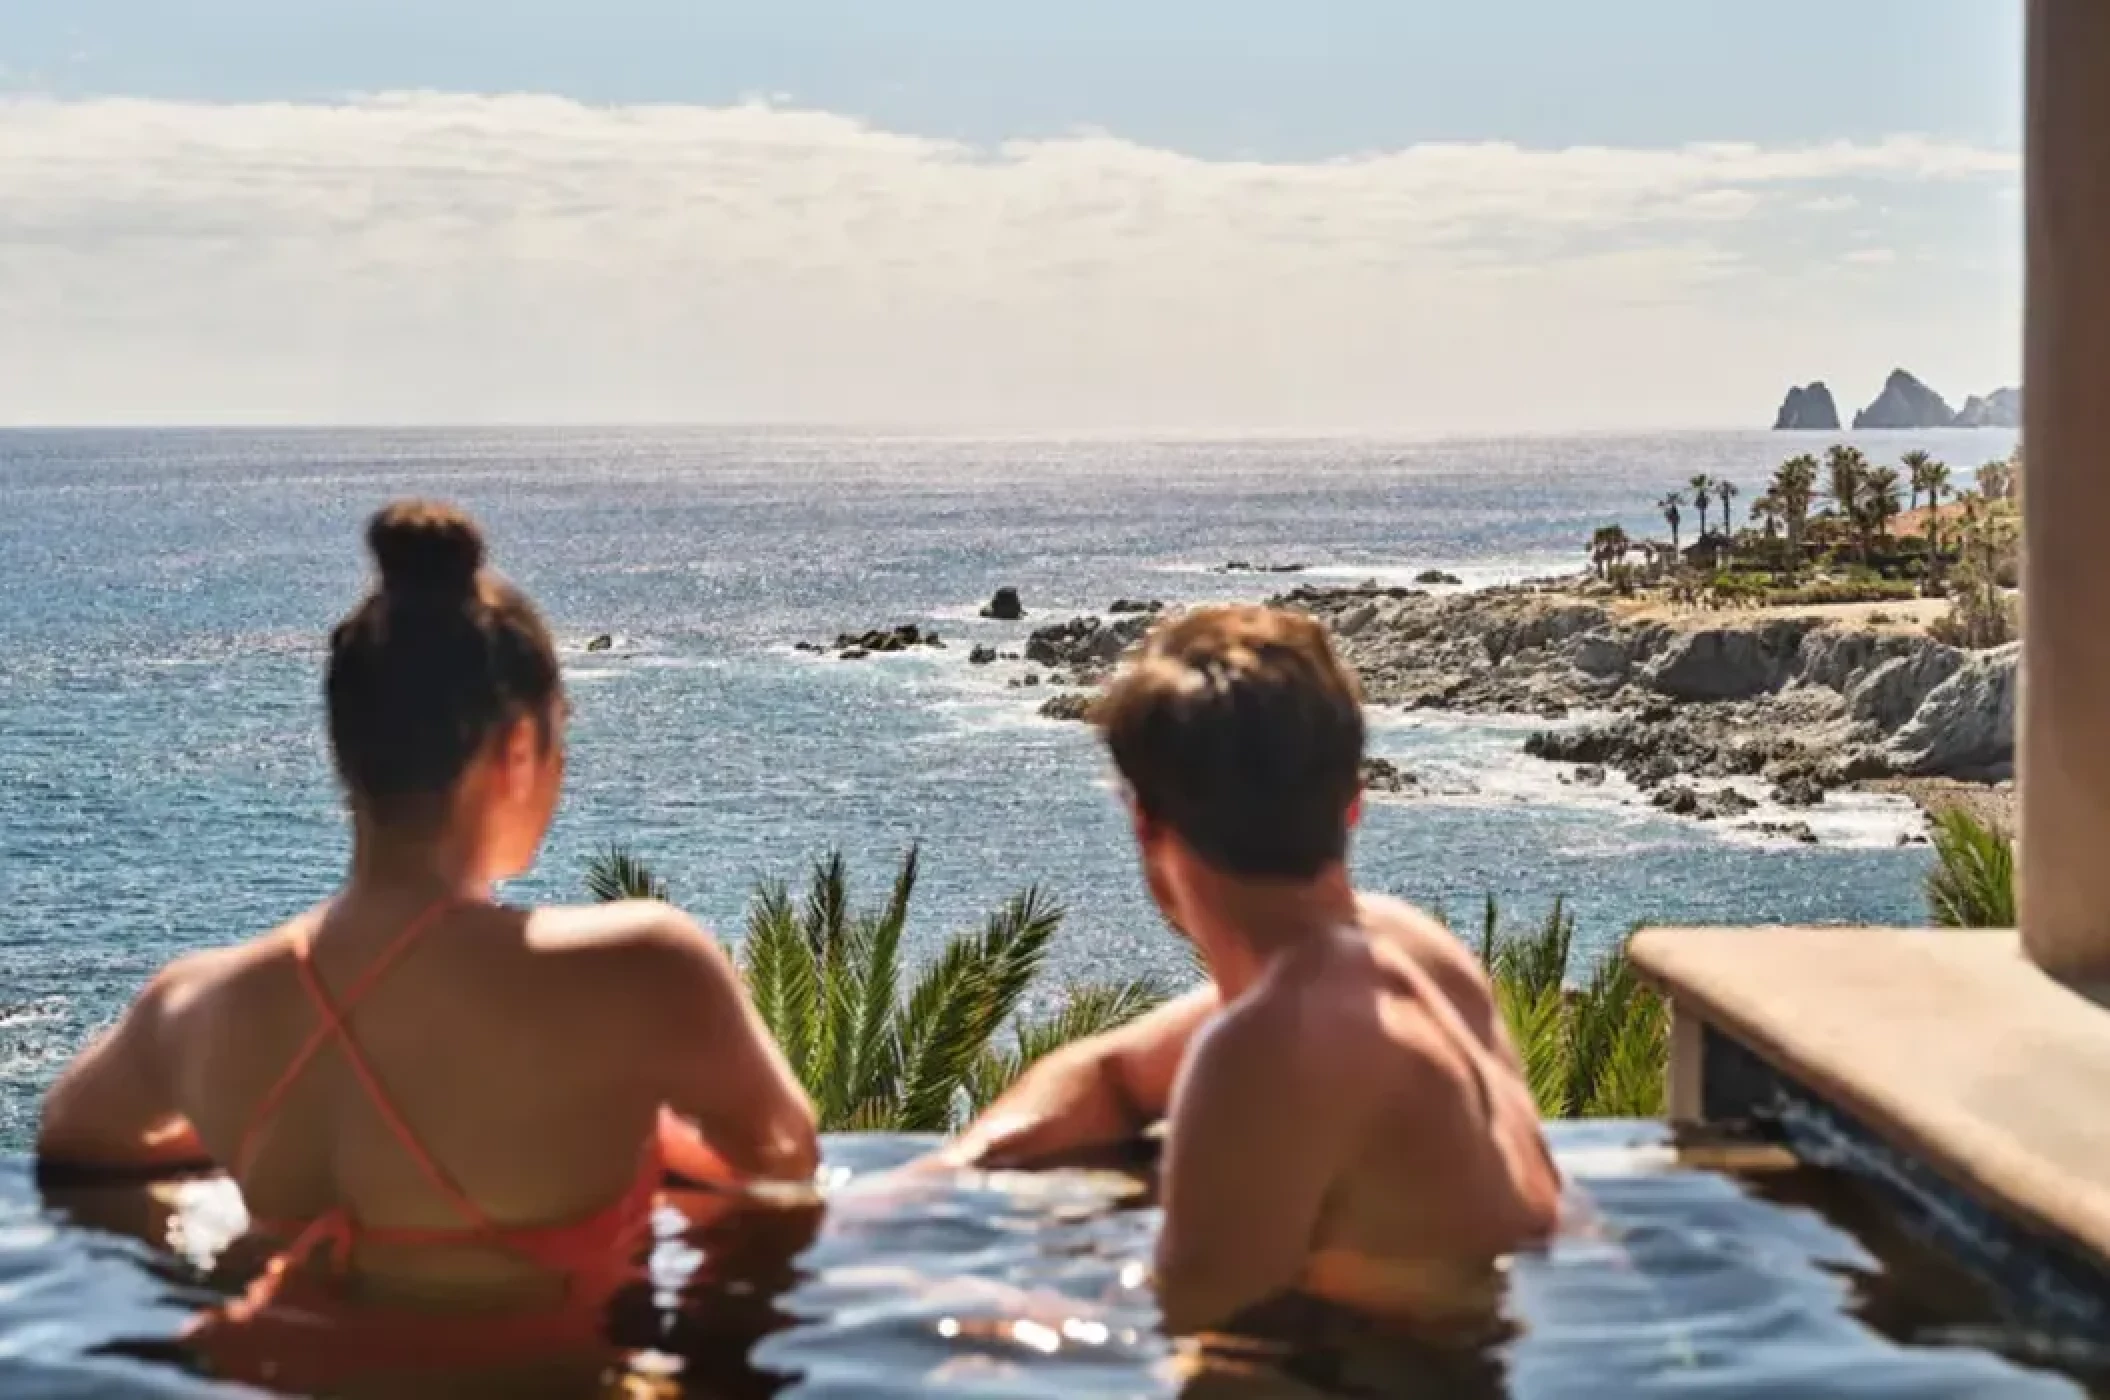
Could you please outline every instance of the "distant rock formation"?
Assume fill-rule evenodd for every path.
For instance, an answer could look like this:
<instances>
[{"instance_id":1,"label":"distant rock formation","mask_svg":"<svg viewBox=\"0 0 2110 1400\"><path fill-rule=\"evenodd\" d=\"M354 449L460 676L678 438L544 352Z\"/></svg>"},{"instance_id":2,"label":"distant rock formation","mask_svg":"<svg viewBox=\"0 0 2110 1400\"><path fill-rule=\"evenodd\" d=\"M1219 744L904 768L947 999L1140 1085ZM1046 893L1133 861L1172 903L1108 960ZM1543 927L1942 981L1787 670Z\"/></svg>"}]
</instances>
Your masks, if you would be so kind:
<instances>
[{"instance_id":1,"label":"distant rock formation","mask_svg":"<svg viewBox=\"0 0 2110 1400\"><path fill-rule=\"evenodd\" d=\"M2000 388L1984 397L1970 396L1955 418L1953 426L1967 428L1990 427L2019 429L2022 425L2022 390L2018 388Z\"/></svg>"},{"instance_id":2,"label":"distant rock formation","mask_svg":"<svg viewBox=\"0 0 2110 1400\"><path fill-rule=\"evenodd\" d=\"M1804 387L1790 387L1773 424L1774 431L1837 431L1841 426L1836 404L1828 388L1821 380Z\"/></svg>"},{"instance_id":3,"label":"distant rock formation","mask_svg":"<svg viewBox=\"0 0 2110 1400\"><path fill-rule=\"evenodd\" d=\"M1856 414L1852 425L1855 430L1911 430L1950 427L1956 423L1956 415L1940 395L1903 369L1895 369L1888 378L1882 391L1870 405Z\"/></svg>"},{"instance_id":4,"label":"distant rock formation","mask_svg":"<svg viewBox=\"0 0 2110 1400\"><path fill-rule=\"evenodd\" d=\"M1016 621L1022 619L1025 614L1018 590L1010 585L997 588L989 603L980 610L981 618L1005 621Z\"/></svg>"}]
</instances>

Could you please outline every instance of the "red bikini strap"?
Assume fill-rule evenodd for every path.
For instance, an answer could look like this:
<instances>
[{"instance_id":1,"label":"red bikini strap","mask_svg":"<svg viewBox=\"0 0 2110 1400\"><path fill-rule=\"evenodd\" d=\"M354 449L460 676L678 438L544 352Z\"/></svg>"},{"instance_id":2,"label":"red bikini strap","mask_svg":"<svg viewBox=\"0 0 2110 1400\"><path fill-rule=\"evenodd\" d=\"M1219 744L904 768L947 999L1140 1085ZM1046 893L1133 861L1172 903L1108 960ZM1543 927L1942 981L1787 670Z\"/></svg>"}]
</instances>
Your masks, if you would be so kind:
<instances>
[{"instance_id":1,"label":"red bikini strap","mask_svg":"<svg viewBox=\"0 0 2110 1400\"><path fill-rule=\"evenodd\" d=\"M234 1165L239 1176L251 1163L259 1134L311 1061L333 1037L343 1039L349 1049L341 1015L321 986L312 967L307 929L303 928L292 936L297 971L319 1016L316 1027L254 1110L240 1142ZM343 1004L346 1013L356 1006L408 948L456 902L452 896L441 898L412 920L351 986Z\"/></svg>"},{"instance_id":2,"label":"red bikini strap","mask_svg":"<svg viewBox=\"0 0 2110 1400\"><path fill-rule=\"evenodd\" d=\"M388 962L409 945L409 939L401 937L358 979L341 1004L335 1004L306 957L299 964L303 980L338 1044L338 1049L360 1083L371 1104L412 1161L429 1182L472 1227L485 1233L495 1233L495 1226L421 1142L366 1059L345 1019L363 995L372 989Z\"/></svg>"}]
</instances>

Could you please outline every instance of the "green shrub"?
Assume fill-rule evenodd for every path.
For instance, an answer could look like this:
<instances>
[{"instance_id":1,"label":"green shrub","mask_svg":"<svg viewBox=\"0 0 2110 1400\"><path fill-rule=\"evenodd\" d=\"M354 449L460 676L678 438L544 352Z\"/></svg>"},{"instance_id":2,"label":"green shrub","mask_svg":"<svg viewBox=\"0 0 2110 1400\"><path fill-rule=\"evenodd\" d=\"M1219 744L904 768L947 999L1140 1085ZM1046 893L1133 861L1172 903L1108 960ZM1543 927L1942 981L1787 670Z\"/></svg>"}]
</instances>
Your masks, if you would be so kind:
<instances>
[{"instance_id":1,"label":"green shrub","mask_svg":"<svg viewBox=\"0 0 2110 1400\"><path fill-rule=\"evenodd\" d=\"M1765 595L1766 606L1774 607L1797 607L1876 602L1897 602L1915 599L1918 595L1917 585L1907 580L1885 580L1878 578L1855 582L1834 582L1810 584L1795 588L1773 589Z\"/></svg>"},{"instance_id":2,"label":"green shrub","mask_svg":"<svg viewBox=\"0 0 2110 1400\"><path fill-rule=\"evenodd\" d=\"M835 853L815 863L804 899L795 901L783 881L763 881L751 902L738 963L755 1005L814 1104L823 1130L946 1131L958 1126L961 1112L990 1102L1039 1056L1071 1040L1122 1024L1162 1001L1160 990L1146 980L1073 986L1061 1010L1042 1022L1022 1022L1017 1015L1063 920L1062 907L1029 887L988 917L979 933L958 934L914 980L905 979L900 950L920 862L913 848L903 857L886 904L876 911L851 910L845 861ZM587 884L597 898L665 897L666 886L631 854L614 847L589 863ZM999 1049L994 1042L1008 1027L1012 1043Z\"/></svg>"}]
</instances>

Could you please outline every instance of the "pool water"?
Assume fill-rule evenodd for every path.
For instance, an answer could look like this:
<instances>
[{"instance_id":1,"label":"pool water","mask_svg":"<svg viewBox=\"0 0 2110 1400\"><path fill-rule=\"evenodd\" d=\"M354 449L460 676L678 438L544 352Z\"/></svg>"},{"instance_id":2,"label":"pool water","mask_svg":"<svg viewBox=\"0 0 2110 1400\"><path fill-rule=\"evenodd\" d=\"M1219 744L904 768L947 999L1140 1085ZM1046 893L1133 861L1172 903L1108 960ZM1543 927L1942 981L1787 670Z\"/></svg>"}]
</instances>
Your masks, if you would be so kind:
<instances>
[{"instance_id":1,"label":"pool water","mask_svg":"<svg viewBox=\"0 0 2110 1400\"><path fill-rule=\"evenodd\" d=\"M1398 1395L1987 1397L2110 1394L2089 1388L2087 1348L2003 1327L1989 1298L1903 1237L1849 1184L1752 1143L1679 1141L1654 1123L1557 1124L1552 1138L1574 1194L1576 1226L1547 1251L1510 1262L1506 1327L1471 1341L1415 1341L1315 1309L1247 1336L1177 1344L1161 1336L1145 1273L1157 1220L1142 1176L1076 1170L889 1183L880 1175L931 1145L916 1137L838 1136L827 1140L828 1211L747 1212L686 1235L664 1220L645 1281L612 1312L611 1336L631 1356L624 1376L541 1377L533 1393L677 1396L1004 1396L1008 1397ZM84 1224L94 1200L44 1201L20 1159L0 1165L0 1395L11 1397L199 1396L240 1393L199 1374L172 1342L190 1315L241 1282L210 1267L216 1243L240 1223L239 1203L221 1182L194 1189L169 1249ZM473 1378L449 1378L434 1393L465 1393Z\"/></svg>"}]
</instances>

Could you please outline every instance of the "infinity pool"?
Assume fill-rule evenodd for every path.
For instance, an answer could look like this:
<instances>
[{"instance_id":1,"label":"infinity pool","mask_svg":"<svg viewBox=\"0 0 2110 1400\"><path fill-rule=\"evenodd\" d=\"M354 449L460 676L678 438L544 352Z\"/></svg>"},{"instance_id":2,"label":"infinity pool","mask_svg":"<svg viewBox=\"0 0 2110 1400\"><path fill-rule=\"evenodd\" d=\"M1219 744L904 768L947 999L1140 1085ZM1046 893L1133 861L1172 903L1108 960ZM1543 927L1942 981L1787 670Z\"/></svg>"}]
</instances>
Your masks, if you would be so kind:
<instances>
[{"instance_id":1,"label":"infinity pool","mask_svg":"<svg viewBox=\"0 0 2110 1400\"><path fill-rule=\"evenodd\" d=\"M1553 1139L1576 1198L1577 1226L1547 1252L1511 1262L1507 1327L1472 1342L1414 1341L1310 1310L1244 1337L1178 1344L1160 1336L1144 1270L1157 1222L1144 1181L1124 1173L1067 1171L891 1186L875 1177L929 1145L914 1138L844 1135L827 1141L828 1212L755 1211L686 1236L666 1221L641 1286L610 1318L611 1337L629 1356L621 1374L494 1381L481 1393L685 1396L1001 1396L1074 1400L1102 1396L1746 1396L1963 1397L2107 1395L2087 1346L2006 1327L1987 1296L1900 1235L1852 1185L1754 1144L1675 1142L1656 1124L1559 1125ZM81 1223L94 1201L44 1202L26 1162L0 1162L0 1397L206 1396L245 1393L204 1376L173 1342L189 1315L241 1281L211 1255L240 1217L238 1200L218 1183L192 1190L169 1249ZM436 1383L435 1395L467 1392L467 1377Z\"/></svg>"}]
</instances>

